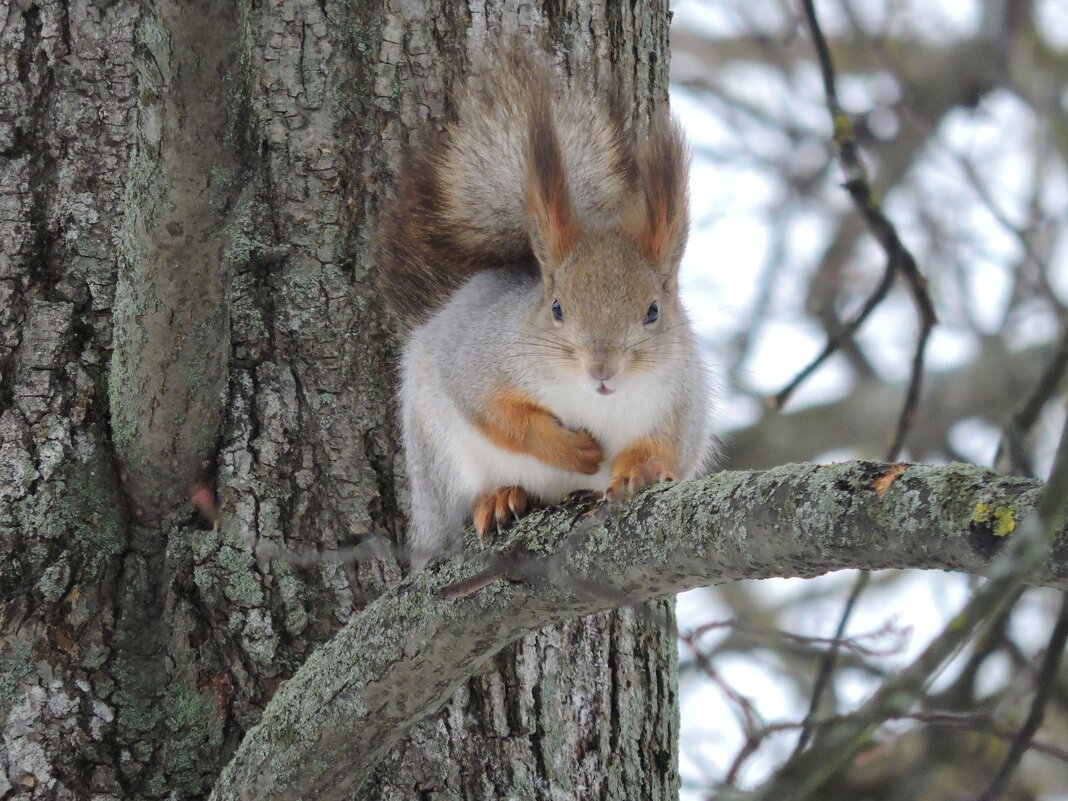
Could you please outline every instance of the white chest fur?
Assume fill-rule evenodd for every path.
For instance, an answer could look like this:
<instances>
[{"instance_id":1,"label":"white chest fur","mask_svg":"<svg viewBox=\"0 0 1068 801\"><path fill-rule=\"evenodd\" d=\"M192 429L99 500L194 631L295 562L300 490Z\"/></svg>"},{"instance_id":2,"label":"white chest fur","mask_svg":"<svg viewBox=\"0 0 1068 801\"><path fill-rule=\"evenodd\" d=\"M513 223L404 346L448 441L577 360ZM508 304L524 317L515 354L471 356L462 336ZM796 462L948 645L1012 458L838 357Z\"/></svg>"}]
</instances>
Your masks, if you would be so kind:
<instances>
[{"instance_id":1,"label":"white chest fur","mask_svg":"<svg viewBox=\"0 0 1068 801\"><path fill-rule=\"evenodd\" d=\"M548 502L558 501L571 491L585 489L604 492L610 479L610 468L613 458L629 444L656 431L670 415L675 398L675 386L665 376L651 373L634 377L611 395L605 396L574 381L546 382L534 393L538 400L568 427L588 431L601 446L605 457L599 472L594 475L584 475L555 468L532 457L505 451L488 440L454 408L450 409L441 432L443 446L456 466L455 482L460 494L471 498L502 486L519 485Z\"/></svg>"},{"instance_id":2,"label":"white chest fur","mask_svg":"<svg viewBox=\"0 0 1068 801\"><path fill-rule=\"evenodd\" d=\"M615 392L607 396L599 394L589 385L578 384L574 379L566 378L542 383L533 394L569 428L586 430L596 439L609 459L635 440L651 434L668 418L676 401L676 387L669 377L658 371L650 371L629 377Z\"/></svg>"}]
</instances>

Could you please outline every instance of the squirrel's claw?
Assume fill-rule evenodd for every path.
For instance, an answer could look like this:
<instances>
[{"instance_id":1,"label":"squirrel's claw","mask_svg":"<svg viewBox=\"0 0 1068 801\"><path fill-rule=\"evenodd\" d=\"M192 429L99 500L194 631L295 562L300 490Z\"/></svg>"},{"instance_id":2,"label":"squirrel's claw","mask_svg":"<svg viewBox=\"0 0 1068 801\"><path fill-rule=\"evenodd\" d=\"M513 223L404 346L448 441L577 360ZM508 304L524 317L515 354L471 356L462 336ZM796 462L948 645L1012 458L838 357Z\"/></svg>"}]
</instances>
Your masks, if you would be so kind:
<instances>
[{"instance_id":1,"label":"squirrel's claw","mask_svg":"<svg viewBox=\"0 0 1068 801\"><path fill-rule=\"evenodd\" d=\"M668 467L658 458L651 458L625 471L613 476L605 493L606 500L613 501L624 500L644 488L663 481L674 481L675 477Z\"/></svg>"},{"instance_id":2,"label":"squirrel's claw","mask_svg":"<svg viewBox=\"0 0 1068 801\"><path fill-rule=\"evenodd\" d=\"M530 509L530 498L525 490L518 486L500 487L494 492L481 496L475 501L473 513L474 524L481 541L485 542L495 522L497 530L507 527L512 521L520 519Z\"/></svg>"},{"instance_id":3,"label":"squirrel's claw","mask_svg":"<svg viewBox=\"0 0 1068 801\"><path fill-rule=\"evenodd\" d=\"M560 505L568 506L583 503L596 503L601 499L601 495L594 490L584 489L579 489L571 492L566 495Z\"/></svg>"}]
</instances>

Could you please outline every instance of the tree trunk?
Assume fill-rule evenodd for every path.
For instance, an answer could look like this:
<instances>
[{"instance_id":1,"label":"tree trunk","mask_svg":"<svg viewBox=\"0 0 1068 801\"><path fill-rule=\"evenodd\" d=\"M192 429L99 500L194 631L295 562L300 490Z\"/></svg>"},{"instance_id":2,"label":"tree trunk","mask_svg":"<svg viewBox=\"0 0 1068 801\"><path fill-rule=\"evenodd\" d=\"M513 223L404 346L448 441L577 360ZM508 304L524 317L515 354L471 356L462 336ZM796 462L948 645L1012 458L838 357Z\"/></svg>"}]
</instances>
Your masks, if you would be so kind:
<instances>
[{"instance_id":1,"label":"tree trunk","mask_svg":"<svg viewBox=\"0 0 1068 801\"><path fill-rule=\"evenodd\" d=\"M619 81L640 117L666 99L667 13L662 3L481 4L217 1L85 4L28 0L0 6L0 508L1 590L0 705L5 721L0 796L14 798L193 798L207 796L222 766L278 687L316 647L402 575L392 561L270 560L279 549L305 554L357 544L367 536L402 537L404 496L392 400L395 345L371 288L370 237L377 203L388 190L397 153L420 121L444 116L449 94L491 35L518 31L554 54L562 76L595 87ZM675 658L671 604L660 603L653 614L610 613L554 626L507 648L382 762L359 796L369 798L671 798L677 796ZM222 515L216 528L192 511L191 497L210 513L204 486L216 490Z\"/></svg>"}]
</instances>

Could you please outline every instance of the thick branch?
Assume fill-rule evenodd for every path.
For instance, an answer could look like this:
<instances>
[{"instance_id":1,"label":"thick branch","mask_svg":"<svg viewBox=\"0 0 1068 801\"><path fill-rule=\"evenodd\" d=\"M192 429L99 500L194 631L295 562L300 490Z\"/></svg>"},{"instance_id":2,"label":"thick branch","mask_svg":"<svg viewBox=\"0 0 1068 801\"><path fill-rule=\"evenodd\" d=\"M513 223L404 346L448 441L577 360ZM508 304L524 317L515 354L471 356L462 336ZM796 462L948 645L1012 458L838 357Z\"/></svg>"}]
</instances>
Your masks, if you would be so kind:
<instances>
[{"instance_id":1,"label":"thick branch","mask_svg":"<svg viewBox=\"0 0 1068 801\"><path fill-rule=\"evenodd\" d=\"M233 201L239 186L239 167L233 146L234 82L240 50L236 4L225 0L168 1L158 3L142 18L138 30L148 66L139 72L140 104L137 146L132 159L122 264L114 304L114 345L109 394L114 439L135 515L155 519L185 500L188 488L201 475L217 444L227 383L229 313L227 302L229 278L224 256Z\"/></svg>"},{"instance_id":2,"label":"thick branch","mask_svg":"<svg viewBox=\"0 0 1068 801\"><path fill-rule=\"evenodd\" d=\"M349 798L372 766L416 722L435 711L467 677L506 643L549 623L718 582L777 576L812 576L842 568L931 568L983 573L1006 534L1034 508L1042 486L1036 481L1001 476L968 466L911 466L896 477L882 464L851 462L827 466L789 465L764 472L724 472L707 479L651 489L625 506L601 505L590 516L555 510L540 511L515 529L501 553L525 553L521 559L494 560L493 569L527 577L519 582L497 580L457 600L445 600L441 591L482 571L490 555L469 542L470 556L409 577L359 615L282 686L219 780L213 799ZM1068 533L1062 523L1051 559L1028 579L1035 583L1068 589Z\"/></svg>"}]
</instances>

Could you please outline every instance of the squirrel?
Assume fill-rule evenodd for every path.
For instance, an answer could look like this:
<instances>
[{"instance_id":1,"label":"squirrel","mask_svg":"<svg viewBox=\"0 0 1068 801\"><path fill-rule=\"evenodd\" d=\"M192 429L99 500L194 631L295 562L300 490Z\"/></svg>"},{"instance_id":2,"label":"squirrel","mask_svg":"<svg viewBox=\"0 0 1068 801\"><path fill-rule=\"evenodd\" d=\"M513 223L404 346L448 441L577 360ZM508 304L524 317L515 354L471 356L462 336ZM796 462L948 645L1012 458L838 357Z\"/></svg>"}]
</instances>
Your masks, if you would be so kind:
<instances>
[{"instance_id":1,"label":"squirrel","mask_svg":"<svg viewBox=\"0 0 1068 801\"><path fill-rule=\"evenodd\" d=\"M666 114L654 118L642 136L625 129L619 103L602 102L579 90L556 90L549 68L522 46L512 46L490 67L475 73L456 94L454 118L403 155L394 197L381 212L374 245L378 287L400 325L403 341L399 398L411 507L407 547L414 566L462 548L462 528L471 518L481 538L523 516L536 502L557 503L575 491L601 492L609 500L624 499L647 485L696 476L714 457L709 413L713 388L678 293L678 271L688 232L688 153L678 122Z\"/></svg>"}]
</instances>

